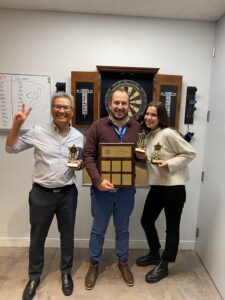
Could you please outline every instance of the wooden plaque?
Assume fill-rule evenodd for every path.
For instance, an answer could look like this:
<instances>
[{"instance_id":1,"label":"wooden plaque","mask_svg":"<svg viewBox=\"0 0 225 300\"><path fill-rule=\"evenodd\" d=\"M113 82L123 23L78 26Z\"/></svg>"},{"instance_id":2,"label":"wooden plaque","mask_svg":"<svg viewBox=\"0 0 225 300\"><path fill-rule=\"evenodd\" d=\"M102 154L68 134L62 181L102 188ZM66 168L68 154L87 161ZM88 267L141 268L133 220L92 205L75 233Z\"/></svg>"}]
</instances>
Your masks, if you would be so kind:
<instances>
[{"instance_id":1,"label":"wooden plaque","mask_svg":"<svg viewBox=\"0 0 225 300\"><path fill-rule=\"evenodd\" d=\"M99 145L100 149L99 170L102 177L109 180L113 185L114 183L115 188L127 188L131 187L135 185L135 174L134 153L134 149L135 143L100 143Z\"/></svg>"}]
</instances>

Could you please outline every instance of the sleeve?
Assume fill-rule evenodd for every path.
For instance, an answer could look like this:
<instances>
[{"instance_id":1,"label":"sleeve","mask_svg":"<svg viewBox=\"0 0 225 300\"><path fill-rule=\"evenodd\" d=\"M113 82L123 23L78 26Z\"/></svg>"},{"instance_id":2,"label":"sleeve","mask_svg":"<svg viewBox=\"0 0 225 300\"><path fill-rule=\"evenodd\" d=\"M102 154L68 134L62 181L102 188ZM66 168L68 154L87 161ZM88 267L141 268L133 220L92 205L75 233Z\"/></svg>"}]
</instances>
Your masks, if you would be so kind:
<instances>
[{"instance_id":1,"label":"sleeve","mask_svg":"<svg viewBox=\"0 0 225 300\"><path fill-rule=\"evenodd\" d=\"M96 122L95 122L89 129L85 144L83 151L83 163L91 179L93 184L96 185L101 184L102 180L97 167L98 151L99 153L98 144L97 124Z\"/></svg>"},{"instance_id":2,"label":"sleeve","mask_svg":"<svg viewBox=\"0 0 225 300\"><path fill-rule=\"evenodd\" d=\"M11 146L6 146L6 152L9 153L17 153L28 149L33 147L34 145L35 128L33 126L33 128L29 130L19 137L19 138L16 144Z\"/></svg>"},{"instance_id":3,"label":"sleeve","mask_svg":"<svg viewBox=\"0 0 225 300\"><path fill-rule=\"evenodd\" d=\"M179 133L174 130L171 130L171 134L166 137L166 139L171 148L174 153L173 157L167 160L169 171L172 173L184 167L195 158L196 154L196 153L191 144L186 141Z\"/></svg>"}]
</instances>

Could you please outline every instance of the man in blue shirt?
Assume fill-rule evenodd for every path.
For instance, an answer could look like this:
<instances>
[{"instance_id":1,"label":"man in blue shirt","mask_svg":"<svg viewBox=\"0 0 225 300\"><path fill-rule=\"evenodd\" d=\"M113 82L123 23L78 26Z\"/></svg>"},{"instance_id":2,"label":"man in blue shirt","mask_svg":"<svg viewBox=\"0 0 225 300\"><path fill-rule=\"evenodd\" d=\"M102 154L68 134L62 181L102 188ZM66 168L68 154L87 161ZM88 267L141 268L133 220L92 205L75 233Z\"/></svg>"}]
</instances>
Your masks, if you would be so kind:
<instances>
[{"instance_id":1,"label":"man in blue shirt","mask_svg":"<svg viewBox=\"0 0 225 300\"><path fill-rule=\"evenodd\" d=\"M61 263L60 267L61 271L62 287L63 293L67 296L72 294L73 290L73 281L71 275L71 271L73 262L74 244L74 232L75 218L77 203L77 189L74 183L75 175L74 169L67 166L69 155L69 148L74 146L80 150L77 165L75 169L80 169L82 163L80 159L83 146L83 135L77 130L69 125L73 114L73 97L67 93L61 92L52 96L51 108L52 122L43 125L35 126L24 134L20 136L20 130L22 125L26 120L32 109L26 110L25 105L22 106L22 111L17 113L14 118L12 127L7 137L6 144L6 151L9 153L16 153L34 147L35 169L32 177L33 185L29 195L30 222L31 226L29 256L29 280L23 292L23 300L30 300L35 296L36 290L39 284L44 264L44 244L54 215L56 215L61 245Z\"/></svg>"}]
</instances>

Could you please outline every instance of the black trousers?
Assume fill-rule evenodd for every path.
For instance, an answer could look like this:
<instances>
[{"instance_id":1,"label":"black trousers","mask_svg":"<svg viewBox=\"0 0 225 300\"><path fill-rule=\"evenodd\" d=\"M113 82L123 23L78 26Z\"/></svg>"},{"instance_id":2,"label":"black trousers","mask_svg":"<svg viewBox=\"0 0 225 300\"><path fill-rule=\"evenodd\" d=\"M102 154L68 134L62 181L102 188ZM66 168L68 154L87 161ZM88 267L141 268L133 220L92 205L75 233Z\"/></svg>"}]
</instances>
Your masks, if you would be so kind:
<instances>
[{"instance_id":1,"label":"black trousers","mask_svg":"<svg viewBox=\"0 0 225 300\"><path fill-rule=\"evenodd\" d=\"M55 192L39 187L34 184L30 192L29 197L30 219L30 223L31 227L30 236L29 261L29 278L32 280L40 278L43 270L44 262L44 246L47 235L54 216L56 214L58 229L60 234L61 252L61 261L60 268L62 274L67 274L71 272L73 262L74 246L74 235L75 219L77 203L77 189L75 185L67 186L69 187L63 189L59 192Z\"/></svg>"},{"instance_id":2,"label":"black trousers","mask_svg":"<svg viewBox=\"0 0 225 300\"><path fill-rule=\"evenodd\" d=\"M166 221L166 238L165 249L162 255L162 259L168 262L174 262L176 258L177 253L179 244L179 233L181 216L183 207L186 200L186 193L184 185L178 185L176 186L152 186L147 196L142 216L141 221L142 226L145 232L149 247L151 251L158 251L161 246L159 240L158 234L155 226L155 222L163 209L164 209Z\"/></svg>"}]
</instances>

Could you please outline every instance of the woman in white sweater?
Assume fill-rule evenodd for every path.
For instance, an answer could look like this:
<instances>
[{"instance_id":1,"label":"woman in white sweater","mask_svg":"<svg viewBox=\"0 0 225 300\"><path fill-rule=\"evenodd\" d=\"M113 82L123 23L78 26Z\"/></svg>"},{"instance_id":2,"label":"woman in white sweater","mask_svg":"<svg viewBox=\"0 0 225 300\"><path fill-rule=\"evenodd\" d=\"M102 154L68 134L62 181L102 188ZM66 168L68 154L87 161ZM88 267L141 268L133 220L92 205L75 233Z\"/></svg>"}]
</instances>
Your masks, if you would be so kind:
<instances>
[{"instance_id":1,"label":"woman in white sweater","mask_svg":"<svg viewBox=\"0 0 225 300\"><path fill-rule=\"evenodd\" d=\"M168 275L168 263L175 261L178 249L179 241L179 234L180 222L182 211L186 198L185 183L189 178L187 164L194 158L196 154L193 148L176 130L169 128L167 111L163 103L159 101L155 101L148 104L143 114L142 128L146 135L145 142L150 190L147 196L141 220L142 226L145 232L150 251L147 255L140 257L136 260L136 265L141 266L156 265L156 267L146 274L145 280L149 283L153 283L157 282ZM163 209L164 209L166 220L166 238L165 249L160 257L159 249L161 247L155 225L155 222Z\"/></svg>"}]
</instances>

